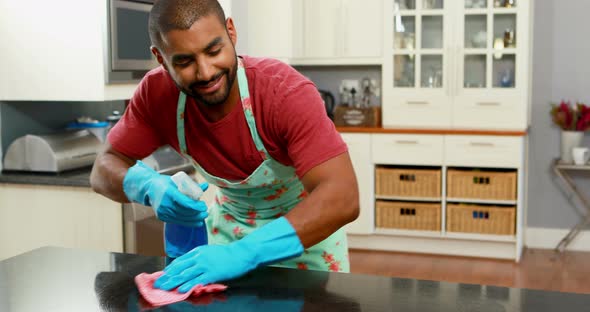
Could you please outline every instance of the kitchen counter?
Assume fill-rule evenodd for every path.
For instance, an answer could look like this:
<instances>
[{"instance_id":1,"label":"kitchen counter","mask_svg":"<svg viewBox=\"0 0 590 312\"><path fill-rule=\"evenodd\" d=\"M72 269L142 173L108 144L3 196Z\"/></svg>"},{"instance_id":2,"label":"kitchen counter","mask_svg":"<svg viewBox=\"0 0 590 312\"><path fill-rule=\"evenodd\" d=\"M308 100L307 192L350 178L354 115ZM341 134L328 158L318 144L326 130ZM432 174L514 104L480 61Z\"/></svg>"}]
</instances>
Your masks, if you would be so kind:
<instances>
[{"instance_id":1,"label":"kitchen counter","mask_svg":"<svg viewBox=\"0 0 590 312\"><path fill-rule=\"evenodd\" d=\"M393 128L371 127L336 127L337 131L341 133L371 133L394 134L412 134L435 135L480 135L503 136L523 136L527 135L527 131L522 131L516 130L512 131L506 130L482 130L460 129L442 129L414 128L416 129L408 128Z\"/></svg>"},{"instance_id":2,"label":"kitchen counter","mask_svg":"<svg viewBox=\"0 0 590 312\"><path fill-rule=\"evenodd\" d=\"M158 309L164 311L323 311L546 311L583 311L590 306L590 295L536 291L532 290L413 280L363 275L294 270L268 267L254 271L241 278L227 283L229 287L226 292L178 303ZM145 309L132 278L139 273L159 271L165 266L165 258L46 247L0 262L0 311L9 312L42 311L139 311Z\"/></svg>"},{"instance_id":3,"label":"kitchen counter","mask_svg":"<svg viewBox=\"0 0 590 312\"><path fill-rule=\"evenodd\" d=\"M16 171L8 171L0 172L0 184L5 183L15 184L38 185L63 186L90 188L90 180L89 182L92 166L87 167L66 171L59 173L45 173ZM189 174L195 173L195 169L189 164L185 164L181 165L171 166L157 171L160 173L171 175L180 170L184 171Z\"/></svg>"},{"instance_id":4,"label":"kitchen counter","mask_svg":"<svg viewBox=\"0 0 590 312\"><path fill-rule=\"evenodd\" d=\"M71 186L72 187L90 187L89 179L92 167L88 167L57 173L47 173L25 172L17 171L19 172L11 172L5 171L0 173L0 183L24 184L31 185Z\"/></svg>"}]
</instances>

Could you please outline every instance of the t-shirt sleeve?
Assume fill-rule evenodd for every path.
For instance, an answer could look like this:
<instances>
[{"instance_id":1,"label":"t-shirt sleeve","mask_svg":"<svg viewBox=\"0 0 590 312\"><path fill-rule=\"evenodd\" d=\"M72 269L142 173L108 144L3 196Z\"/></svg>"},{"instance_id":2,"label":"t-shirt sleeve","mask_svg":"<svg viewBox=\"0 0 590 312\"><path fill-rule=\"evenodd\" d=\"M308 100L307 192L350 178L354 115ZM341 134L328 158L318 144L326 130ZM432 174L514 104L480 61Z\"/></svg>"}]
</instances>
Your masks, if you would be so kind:
<instances>
[{"instance_id":1,"label":"t-shirt sleeve","mask_svg":"<svg viewBox=\"0 0 590 312\"><path fill-rule=\"evenodd\" d=\"M109 132L107 139L115 150L133 159L142 159L148 156L162 145L162 141L151 118L148 93L148 82L145 78L140 84L130 101L122 117Z\"/></svg>"},{"instance_id":2,"label":"t-shirt sleeve","mask_svg":"<svg viewBox=\"0 0 590 312\"><path fill-rule=\"evenodd\" d=\"M332 121L328 118L323 101L314 84L309 81L304 81L286 90L283 97L278 97L280 102L275 105L274 118L275 124L286 145L289 157L293 162L297 175L301 178L311 169L322 163L347 151L347 147L341 136L337 131Z\"/></svg>"}]
</instances>

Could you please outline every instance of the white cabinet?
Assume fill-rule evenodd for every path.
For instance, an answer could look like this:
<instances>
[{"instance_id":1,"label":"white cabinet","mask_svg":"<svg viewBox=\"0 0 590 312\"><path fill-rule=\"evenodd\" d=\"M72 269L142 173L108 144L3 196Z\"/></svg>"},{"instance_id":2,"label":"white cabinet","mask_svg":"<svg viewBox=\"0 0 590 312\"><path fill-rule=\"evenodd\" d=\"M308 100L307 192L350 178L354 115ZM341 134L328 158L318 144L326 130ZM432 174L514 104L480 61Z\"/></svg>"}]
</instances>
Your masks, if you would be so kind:
<instances>
[{"instance_id":1,"label":"white cabinet","mask_svg":"<svg viewBox=\"0 0 590 312\"><path fill-rule=\"evenodd\" d=\"M302 53L295 56L291 63L301 65L318 65L375 64L382 64L382 37L383 21L382 6L383 0L368 0L364 1L350 0L325 0L319 1L303 0L303 7L302 18L298 27L302 28L302 41L303 49Z\"/></svg>"},{"instance_id":2,"label":"white cabinet","mask_svg":"<svg viewBox=\"0 0 590 312\"><path fill-rule=\"evenodd\" d=\"M123 252L123 236L122 205L93 192L90 188L5 184L0 184L0 260L44 246L55 246L73 248L93 249L114 252Z\"/></svg>"},{"instance_id":3,"label":"white cabinet","mask_svg":"<svg viewBox=\"0 0 590 312\"><path fill-rule=\"evenodd\" d=\"M238 32L246 32L237 47L239 51L251 55L277 58L294 65L381 65L383 52L382 44L383 38L383 0L358 1L354 0L324 0L320 1L304 0L286 0L282 1L262 0L252 0L243 3L234 1L232 7L241 9L232 11L238 25Z\"/></svg>"},{"instance_id":4,"label":"white cabinet","mask_svg":"<svg viewBox=\"0 0 590 312\"><path fill-rule=\"evenodd\" d=\"M370 158L371 142L371 134L361 134L347 133L341 135L347 145L356 176L359 188L359 193L360 213L358 218L353 222L345 226L346 232L350 234L367 234L372 233L374 225L374 203L373 196L374 174L374 169Z\"/></svg>"},{"instance_id":5,"label":"white cabinet","mask_svg":"<svg viewBox=\"0 0 590 312\"><path fill-rule=\"evenodd\" d=\"M530 12L532 8L530 0L517 1L511 5L504 5L505 1L389 0L384 3L385 23L383 77L383 126L388 127L419 127L473 129L499 129L522 130L527 128L529 120L531 77L531 24Z\"/></svg>"},{"instance_id":6,"label":"white cabinet","mask_svg":"<svg viewBox=\"0 0 590 312\"><path fill-rule=\"evenodd\" d=\"M496 258L519 260L523 249L524 216L526 212L524 197L526 169L525 165L527 140L525 136L452 134L454 131L441 131L437 134L390 133L347 133L341 134L348 146L358 180L361 203L361 215L357 221L347 226L349 247L367 249ZM454 197L449 194L449 183L457 189L457 180L448 176L449 171L475 172L477 176L486 172L497 173L515 173L516 199L490 199L486 197ZM499 206L515 212L514 224L515 232L511 234L493 235L483 231L461 231L451 228L449 219L457 221L458 217L450 212L457 204L473 205L480 207ZM407 215L408 207L417 207L421 205L438 205L441 230L431 231L418 230L418 219L404 219L412 226L377 226L376 220L393 220L395 215ZM416 184L426 180L417 176L422 171L439 171L437 190L441 196L431 197L420 195L426 186ZM376 189L403 190L407 193L414 189L415 195L386 194L376 195ZM397 211L392 210L384 212L377 207L376 202L401 204ZM480 182L469 179L460 186L464 188L478 188ZM386 180L382 174L385 169L393 173ZM400 170L413 171L408 177L404 177ZM376 182L375 176L380 175L381 182ZM376 173L375 167L382 171ZM462 221L470 222L468 218Z\"/></svg>"},{"instance_id":7,"label":"white cabinet","mask_svg":"<svg viewBox=\"0 0 590 312\"><path fill-rule=\"evenodd\" d=\"M246 5L247 16L242 15L242 13L233 11L237 22L245 30L238 28L238 39L242 31L246 31L246 53L253 56L262 57L270 57L280 59L288 62L289 59L301 53L301 46L300 42L301 38L301 22L297 19L301 19L302 3L300 0L285 0L281 1L271 0L250 0L244 4L235 4L243 9Z\"/></svg>"},{"instance_id":8,"label":"white cabinet","mask_svg":"<svg viewBox=\"0 0 590 312\"><path fill-rule=\"evenodd\" d=\"M381 64L382 48L382 42L383 16L382 12L383 0L366 0L362 1L354 0L346 0L342 2L342 22L341 26L342 30L341 41L341 56L347 58L375 58L379 65Z\"/></svg>"},{"instance_id":9,"label":"white cabinet","mask_svg":"<svg viewBox=\"0 0 590 312\"><path fill-rule=\"evenodd\" d=\"M320 1L308 0L304 0L304 17L302 25L304 29L304 58L324 58L335 57L339 55L339 47L342 39L341 33L341 0L326 0Z\"/></svg>"},{"instance_id":10,"label":"white cabinet","mask_svg":"<svg viewBox=\"0 0 590 312\"><path fill-rule=\"evenodd\" d=\"M0 0L0 38L2 38L2 57L0 57L0 67L3 73L0 77L0 100L13 101L29 100L50 101L97 101L130 99L138 83L118 84L105 84L105 67L107 48L106 28L107 24L107 1L88 1L66 0L43 1L31 0Z\"/></svg>"}]
</instances>

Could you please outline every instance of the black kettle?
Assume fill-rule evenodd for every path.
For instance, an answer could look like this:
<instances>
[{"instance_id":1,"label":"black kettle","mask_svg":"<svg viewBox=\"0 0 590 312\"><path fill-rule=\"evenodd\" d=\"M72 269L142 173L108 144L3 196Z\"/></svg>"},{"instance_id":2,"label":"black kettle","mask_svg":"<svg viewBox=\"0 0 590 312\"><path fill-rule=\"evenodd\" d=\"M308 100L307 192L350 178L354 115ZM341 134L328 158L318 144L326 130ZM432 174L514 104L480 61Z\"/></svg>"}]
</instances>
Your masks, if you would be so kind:
<instances>
[{"instance_id":1,"label":"black kettle","mask_svg":"<svg viewBox=\"0 0 590 312\"><path fill-rule=\"evenodd\" d=\"M332 93L328 91L319 89L320 90L318 90L324 102L324 104L328 117L332 120L334 119L334 115L335 99Z\"/></svg>"}]
</instances>

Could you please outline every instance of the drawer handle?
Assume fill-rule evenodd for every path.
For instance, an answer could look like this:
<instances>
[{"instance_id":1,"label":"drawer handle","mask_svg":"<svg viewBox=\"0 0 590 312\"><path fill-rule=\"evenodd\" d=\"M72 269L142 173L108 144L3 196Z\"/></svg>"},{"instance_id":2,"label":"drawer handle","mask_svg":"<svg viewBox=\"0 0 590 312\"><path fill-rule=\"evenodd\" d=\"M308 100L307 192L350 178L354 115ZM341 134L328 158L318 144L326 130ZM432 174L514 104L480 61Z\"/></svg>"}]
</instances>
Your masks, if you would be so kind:
<instances>
[{"instance_id":1,"label":"drawer handle","mask_svg":"<svg viewBox=\"0 0 590 312\"><path fill-rule=\"evenodd\" d=\"M414 182L416 181L416 176L412 174L400 174L399 176L399 180L401 181Z\"/></svg>"},{"instance_id":2,"label":"drawer handle","mask_svg":"<svg viewBox=\"0 0 590 312\"><path fill-rule=\"evenodd\" d=\"M419 143L418 141L414 140L396 140L395 143L398 144L415 145Z\"/></svg>"},{"instance_id":3,"label":"drawer handle","mask_svg":"<svg viewBox=\"0 0 590 312\"><path fill-rule=\"evenodd\" d=\"M481 142L471 142L470 144L471 146L480 147L494 147L494 145L493 143Z\"/></svg>"},{"instance_id":4,"label":"drawer handle","mask_svg":"<svg viewBox=\"0 0 590 312\"><path fill-rule=\"evenodd\" d=\"M415 216L416 214L416 209L412 208L400 208L400 215L406 215Z\"/></svg>"},{"instance_id":5,"label":"drawer handle","mask_svg":"<svg viewBox=\"0 0 590 312\"><path fill-rule=\"evenodd\" d=\"M481 176L474 176L473 179L473 183L476 184L489 185L490 183L490 177L488 176L485 177Z\"/></svg>"},{"instance_id":6,"label":"drawer handle","mask_svg":"<svg viewBox=\"0 0 590 312\"><path fill-rule=\"evenodd\" d=\"M498 102L478 102L477 105L482 106L499 106L502 104Z\"/></svg>"},{"instance_id":7,"label":"drawer handle","mask_svg":"<svg viewBox=\"0 0 590 312\"><path fill-rule=\"evenodd\" d=\"M430 103L426 101L407 101L407 104L410 105L427 105Z\"/></svg>"},{"instance_id":8,"label":"drawer handle","mask_svg":"<svg viewBox=\"0 0 590 312\"><path fill-rule=\"evenodd\" d=\"M476 210L472 211L472 217L475 219L489 219L489 212L481 211L474 211Z\"/></svg>"}]
</instances>

